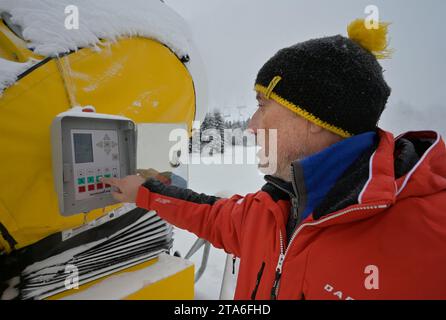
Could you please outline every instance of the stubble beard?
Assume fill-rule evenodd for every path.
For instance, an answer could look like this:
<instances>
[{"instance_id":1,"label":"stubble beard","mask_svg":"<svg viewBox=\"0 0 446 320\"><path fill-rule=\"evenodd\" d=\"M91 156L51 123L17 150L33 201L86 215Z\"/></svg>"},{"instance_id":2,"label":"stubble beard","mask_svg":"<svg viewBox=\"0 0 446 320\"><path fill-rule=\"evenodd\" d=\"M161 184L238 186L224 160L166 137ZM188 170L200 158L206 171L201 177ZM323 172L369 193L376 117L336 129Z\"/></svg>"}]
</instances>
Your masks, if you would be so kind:
<instances>
[{"instance_id":1,"label":"stubble beard","mask_svg":"<svg viewBox=\"0 0 446 320\"><path fill-rule=\"evenodd\" d=\"M291 175L291 166L293 162L301 160L307 157L307 153L305 152L304 148L302 148L296 152L288 155L284 157L279 157L278 160L277 168L276 173L272 176L274 176L290 183L293 178Z\"/></svg>"}]
</instances>

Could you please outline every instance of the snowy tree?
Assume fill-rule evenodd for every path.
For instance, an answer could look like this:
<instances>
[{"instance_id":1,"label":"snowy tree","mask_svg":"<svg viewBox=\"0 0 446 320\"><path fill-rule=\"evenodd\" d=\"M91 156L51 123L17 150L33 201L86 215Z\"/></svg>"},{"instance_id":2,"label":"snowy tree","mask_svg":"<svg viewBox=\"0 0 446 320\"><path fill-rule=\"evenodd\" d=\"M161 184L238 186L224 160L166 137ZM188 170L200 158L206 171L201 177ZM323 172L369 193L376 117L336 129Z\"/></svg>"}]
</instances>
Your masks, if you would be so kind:
<instances>
[{"instance_id":1,"label":"snowy tree","mask_svg":"<svg viewBox=\"0 0 446 320\"><path fill-rule=\"evenodd\" d=\"M220 152L223 153L224 153L224 135L225 125L223 117L220 111L216 110L214 113L214 119L215 129L219 131L218 132L220 136Z\"/></svg>"},{"instance_id":2,"label":"snowy tree","mask_svg":"<svg viewBox=\"0 0 446 320\"><path fill-rule=\"evenodd\" d=\"M193 130L192 135L190 138L189 143L189 152L192 153L198 153L201 151L200 148L201 143L200 138L201 140L200 130L195 130L197 129Z\"/></svg>"},{"instance_id":3,"label":"snowy tree","mask_svg":"<svg viewBox=\"0 0 446 320\"><path fill-rule=\"evenodd\" d=\"M207 146L206 150L208 150L211 155L215 153L224 153L224 133L225 125L223 117L219 111L215 111L215 112L207 114L200 128L200 132L201 150L205 146Z\"/></svg>"},{"instance_id":4,"label":"snowy tree","mask_svg":"<svg viewBox=\"0 0 446 320\"><path fill-rule=\"evenodd\" d=\"M225 124L226 128L231 129L231 135L226 137L227 141L227 143L234 145L252 145L252 143L250 144L247 137L247 133L246 131L248 128L250 118L246 119L247 120L227 121Z\"/></svg>"}]
</instances>

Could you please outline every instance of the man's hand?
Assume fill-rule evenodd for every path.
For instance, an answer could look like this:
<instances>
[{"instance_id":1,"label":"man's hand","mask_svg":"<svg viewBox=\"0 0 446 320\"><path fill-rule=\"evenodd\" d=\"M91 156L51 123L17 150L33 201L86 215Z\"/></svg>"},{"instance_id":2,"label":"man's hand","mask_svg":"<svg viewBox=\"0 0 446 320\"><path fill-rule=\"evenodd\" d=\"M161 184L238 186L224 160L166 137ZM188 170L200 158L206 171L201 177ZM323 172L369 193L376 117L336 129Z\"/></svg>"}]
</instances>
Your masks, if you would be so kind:
<instances>
[{"instance_id":1,"label":"man's hand","mask_svg":"<svg viewBox=\"0 0 446 320\"><path fill-rule=\"evenodd\" d=\"M117 201L122 202L131 203L135 203L139 187L145 182L145 179L137 175L129 176L122 179L112 178L102 178L101 181L105 184L112 185L110 186L115 187L115 191L112 191L112 195Z\"/></svg>"}]
</instances>

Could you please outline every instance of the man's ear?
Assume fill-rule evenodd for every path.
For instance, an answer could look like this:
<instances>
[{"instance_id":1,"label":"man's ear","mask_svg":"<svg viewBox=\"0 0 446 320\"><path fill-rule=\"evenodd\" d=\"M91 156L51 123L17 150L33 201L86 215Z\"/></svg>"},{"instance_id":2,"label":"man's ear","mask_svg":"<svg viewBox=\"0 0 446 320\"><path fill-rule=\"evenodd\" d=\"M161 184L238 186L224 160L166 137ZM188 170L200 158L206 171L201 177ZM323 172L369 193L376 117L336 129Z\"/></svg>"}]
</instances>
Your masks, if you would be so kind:
<instances>
[{"instance_id":1,"label":"man's ear","mask_svg":"<svg viewBox=\"0 0 446 320\"><path fill-rule=\"evenodd\" d=\"M322 132L324 129L321 127L311 122L309 122L309 124L310 128L309 126L310 133L314 134L318 134Z\"/></svg>"}]
</instances>

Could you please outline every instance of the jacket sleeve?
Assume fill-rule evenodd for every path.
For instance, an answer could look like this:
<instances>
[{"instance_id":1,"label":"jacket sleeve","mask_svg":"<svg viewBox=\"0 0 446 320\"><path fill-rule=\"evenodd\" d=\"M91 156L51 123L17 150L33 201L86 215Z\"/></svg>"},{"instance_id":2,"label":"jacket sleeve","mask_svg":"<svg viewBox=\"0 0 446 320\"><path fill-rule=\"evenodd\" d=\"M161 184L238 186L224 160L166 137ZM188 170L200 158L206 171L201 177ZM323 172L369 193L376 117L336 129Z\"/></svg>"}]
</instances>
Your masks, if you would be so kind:
<instances>
[{"instance_id":1,"label":"jacket sleeve","mask_svg":"<svg viewBox=\"0 0 446 320\"><path fill-rule=\"evenodd\" d=\"M244 216L247 211L249 206L243 197L236 195L228 199L220 199L220 198L197 193L190 190L171 186L167 186L158 181L153 179L149 179L139 189L136 202L136 206L149 210L155 210L160 217L179 228L187 230L208 241L218 248L224 249L227 253L231 253L239 257L241 256L242 227Z\"/></svg>"}]
</instances>

